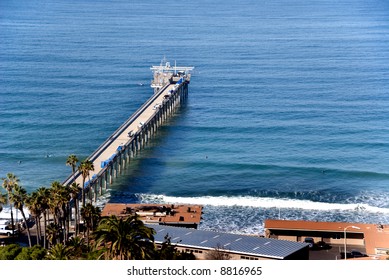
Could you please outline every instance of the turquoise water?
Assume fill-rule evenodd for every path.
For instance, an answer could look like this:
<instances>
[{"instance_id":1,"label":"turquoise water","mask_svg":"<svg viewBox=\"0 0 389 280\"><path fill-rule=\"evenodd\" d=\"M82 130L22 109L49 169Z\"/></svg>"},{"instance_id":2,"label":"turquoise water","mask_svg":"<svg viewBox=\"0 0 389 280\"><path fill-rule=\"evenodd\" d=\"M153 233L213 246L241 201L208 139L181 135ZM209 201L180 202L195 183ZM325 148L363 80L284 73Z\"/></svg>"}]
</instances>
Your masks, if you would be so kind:
<instances>
[{"instance_id":1,"label":"turquoise water","mask_svg":"<svg viewBox=\"0 0 389 280\"><path fill-rule=\"evenodd\" d=\"M195 66L187 102L163 128L153 142L112 188L108 199L112 201L133 202L199 203L205 205L202 228L236 232L257 232L263 230L263 219L272 218L389 223L389 94L389 5L384 1L283 1L198 1L194 3L149 1L22 1L4 1L0 3L0 173L15 172L29 191L56 180L63 181L71 171L65 164L67 156L73 152L83 159L94 150L153 93L148 86L152 76L149 67L159 63L164 56L182 66Z\"/></svg>"}]
</instances>

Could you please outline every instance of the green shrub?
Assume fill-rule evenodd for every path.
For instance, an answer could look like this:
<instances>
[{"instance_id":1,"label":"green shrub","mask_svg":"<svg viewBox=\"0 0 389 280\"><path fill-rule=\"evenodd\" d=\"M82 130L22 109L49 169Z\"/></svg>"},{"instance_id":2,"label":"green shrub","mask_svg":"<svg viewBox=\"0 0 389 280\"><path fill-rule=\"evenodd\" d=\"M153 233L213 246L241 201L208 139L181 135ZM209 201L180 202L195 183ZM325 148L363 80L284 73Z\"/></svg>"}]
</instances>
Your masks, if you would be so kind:
<instances>
[{"instance_id":1,"label":"green shrub","mask_svg":"<svg viewBox=\"0 0 389 280\"><path fill-rule=\"evenodd\" d=\"M47 251L39 245L35 245L31 248L27 247L22 248L22 250L17 256L15 259L18 260L43 260L47 253Z\"/></svg>"},{"instance_id":2,"label":"green shrub","mask_svg":"<svg viewBox=\"0 0 389 280\"><path fill-rule=\"evenodd\" d=\"M17 244L11 244L0 248L0 260L14 260L17 256L22 250L22 248Z\"/></svg>"}]
</instances>

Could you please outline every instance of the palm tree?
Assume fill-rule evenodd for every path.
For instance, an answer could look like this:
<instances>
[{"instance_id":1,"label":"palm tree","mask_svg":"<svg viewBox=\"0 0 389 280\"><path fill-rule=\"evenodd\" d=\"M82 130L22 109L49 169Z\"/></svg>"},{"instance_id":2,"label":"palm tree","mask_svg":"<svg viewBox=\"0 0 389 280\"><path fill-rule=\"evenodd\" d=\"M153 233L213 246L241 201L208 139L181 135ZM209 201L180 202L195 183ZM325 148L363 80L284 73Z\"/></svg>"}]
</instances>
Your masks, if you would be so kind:
<instances>
[{"instance_id":1,"label":"palm tree","mask_svg":"<svg viewBox=\"0 0 389 280\"><path fill-rule=\"evenodd\" d=\"M41 213L42 211L44 221L43 226L44 224L43 233L43 246L46 250L47 246L46 241L46 232L48 217L47 219L49 207L49 201L50 193L49 189L45 188L46 187L41 187L36 190L37 196L38 201L39 199L39 204L41 208Z\"/></svg>"},{"instance_id":2,"label":"palm tree","mask_svg":"<svg viewBox=\"0 0 389 280\"><path fill-rule=\"evenodd\" d=\"M6 178L2 178L3 182L2 187L7 191L8 195L8 201L10 202L9 199L14 187L19 184L19 179L12 173L8 173ZM11 222L11 227L14 234L14 221L13 214L12 203L9 203L10 204Z\"/></svg>"},{"instance_id":3,"label":"palm tree","mask_svg":"<svg viewBox=\"0 0 389 280\"><path fill-rule=\"evenodd\" d=\"M6 194L2 194L0 191L0 212L1 212L3 208L3 204L4 206L7 202L7 196Z\"/></svg>"},{"instance_id":4,"label":"palm tree","mask_svg":"<svg viewBox=\"0 0 389 280\"><path fill-rule=\"evenodd\" d=\"M75 212L75 218L74 216L75 222L75 234L78 235L79 217L79 204L78 199L79 201L79 195L81 191L81 189L78 183L74 182L73 182L71 186L69 188L71 200L71 202L69 202L74 204Z\"/></svg>"},{"instance_id":5,"label":"palm tree","mask_svg":"<svg viewBox=\"0 0 389 280\"><path fill-rule=\"evenodd\" d=\"M60 194L60 182L56 181L55 181L51 183L51 188L50 186L49 191L48 204L50 212L53 216L53 221L54 223L59 225L59 219L60 221L59 214L59 208L56 198L57 200L57 196L60 196L56 193L59 192Z\"/></svg>"},{"instance_id":6,"label":"palm tree","mask_svg":"<svg viewBox=\"0 0 389 280\"><path fill-rule=\"evenodd\" d=\"M36 226L36 236L37 244L41 244L41 225L40 221L42 214L42 209L41 200L39 196L38 192L34 191L27 199L26 204L31 214L34 218Z\"/></svg>"},{"instance_id":7,"label":"palm tree","mask_svg":"<svg viewBox=\"0 0 389 280\"><path fill-rule=\"evenodd\" d=\"M116 216L110 216L102 219L98 227L94 233L96 238L96 246L108 246L107 250L106 259L117 259L123 260L125 259L130 260L138 259L142 260L151 258L154 252L154 230L145 226L141 220L139 220L137 216L130 216L124 219L117 218Z\"/></svg>"},{"instance_id":8,"label":"palm tree","mask_svg":"<svg viewBox=\"0 0 389 280\"><path fill-rule=\"evenodd\" d=\"M60 228L57 224L53 223L50 223L47 227L46 232L47 230L47 238L49 242L51 247L57 244L58 239L60 234Z\"/></svg>"},{"instance_id":9,"label":"palm tree","mask_svg":"<svg viewBox=\"0 0 389 280\"><path fill-rule=\"evenodd\" d=\"M68 260L71 258L72 254L72 252L69 247L60 243L55 245L48 251L47 259L52 260Z\"/></svg>"},{"instance_id":10,"label":"palm tree","mask_svg":"<svg viewBox=\"0 0 389 280\"><path fill-rule=\"evenodd\" d=\"M86 206L81 209L81 217L82 217L84 221L84 225L86 226L87 234L87 242L89 248L89 236L90 230L94 230L95 226L96 226L101 214L101 212L99 208L98 207L94 207L91 203L87 203Z\"/></svg>"},{"instance_id":11,"label":"palm tree","mask_svg":"<svg viewBox=\"0 0 389 280\"><path fill-rule=\"evenodd\" d=\"M88 249L85 242L85 239L79 236L72 236L67 242L66 244L70 251L71 251L73 259L82 259L86 254L88 251Z\"/></svg>"},{"instance_id":12,"label":"palm tree","mask_svg":"<svg viewBox=\"0 0 389 280\"><path fill-rule=\"evenodd\" d=\"M9 197L10 201L14 203L15 208L19 210L21 212L25 226L26 226L27 234L29 243L29 247L31 247L31 240L29 226L27 221L26 218L24 210L24 205L27 199L27 194L26 190L22 187L18 185L17 184L14 188L13 194L12 192Z\"/></svg>"},{"instance_id":13,"label":"palm tree","mask_svg":"<svg viewBox=\"0 0 389 280\"><path fill-rule=\"evenodd\" d=\"M79 161L76 155L72 154L68 156L66 163L67 166L71 166L72 168L72 173L74 174L76 171L76 166L78 161Z\"/></svg>"},{"instance_id":14,"label":"palm tree","mask_svg":"<svg viewBox=\"0 0 389 280\"><path fill-rule=\"evenodd\" d=\"M83 178L82 185L82 205L84 208L85 204L85 181L87 177L90 179L89 177L90 171L94 171L94 166L92 162L88 160L85 160L81 162L78 168Z\"/></svg>"},{"instance_id":15,"label":"palm tree","mask_svg":"<svg viewBox=\"0 0 389 280\"><path fill-rule=\"evenodd\" d=\"M50 196L49 203L51 211L54 215L54 219L55 223L59 225L62 229L66 229L62 232L64 233L63 240L66 240L69 230L69 223L68 206L70 199L70 190L57 181L54 181L50 189Z\"/></svg>"}]
</instances>

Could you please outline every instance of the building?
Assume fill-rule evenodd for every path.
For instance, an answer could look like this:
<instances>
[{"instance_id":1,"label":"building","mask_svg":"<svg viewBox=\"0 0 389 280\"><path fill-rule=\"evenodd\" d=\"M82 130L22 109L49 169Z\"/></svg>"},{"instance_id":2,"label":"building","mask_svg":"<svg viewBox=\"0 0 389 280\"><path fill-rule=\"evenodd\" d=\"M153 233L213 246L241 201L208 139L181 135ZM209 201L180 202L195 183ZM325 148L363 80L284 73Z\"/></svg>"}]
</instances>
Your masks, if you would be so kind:
<instances>
[{"instance_id":1,"label":"building","mask_svg":"<svg viewBox=\"0 0 389 280\"><path fill-rule=\"evenodd\" d=\"M202 212L202 206L198 205L164 204L127 204L107 203L102 211L102 217L114 215L118 217L128 217L126 216L137 214L142 221L146 224L155 224L177 226L192 228L196 229L200 223Z\"/></svg>"},{"instance_id":2,"label":"building","mask_svg":"<svg viewBox=\"0 0 389 280\"><path fill-rule=\"evenodd\" d=\"M345 236L348 245L360 246L364 247L368 255L386 255L386 252L389 251L389 225L353 223L331 222L327 222L287 220L265 220L265 236L269 238L275 238L281 240L285 240L301 242L307 237L312 237L315 242L322 241L332 245L343 245L345 242Z\"/></svg>"},{"instance_id":3,"label":"building","mask_svg":"<svg viewBox=\"0 0 389 280\"><path fill-rule=\"evenodd\" d=\"M191 252L195 255L197 259L206 259L207 253L213 251L217 248L220 252L224 252L229 255L232 260L309 260L309 251L308 244L302 242L298 242L266 238L254 236L242 235L200 230L154 224L146 225L152 228L156 231L155 238L156 245L163 243L167 234L171 239L171 243L176 246L179 251Z\"/></svg>"}]
</instances>

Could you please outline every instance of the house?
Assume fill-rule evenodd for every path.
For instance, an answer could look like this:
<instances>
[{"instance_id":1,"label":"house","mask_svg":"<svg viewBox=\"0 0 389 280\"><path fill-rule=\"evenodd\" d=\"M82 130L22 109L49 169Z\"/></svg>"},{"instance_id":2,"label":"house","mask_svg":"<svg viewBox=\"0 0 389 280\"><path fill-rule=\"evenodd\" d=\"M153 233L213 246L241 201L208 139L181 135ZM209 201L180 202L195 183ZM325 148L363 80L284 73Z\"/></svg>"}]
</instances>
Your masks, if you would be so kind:
<instances>
[{"instance_id":1,"label":"house","mask_svg":"<svg viewBox=\"0 0 389 280\"><path fill-rule=\"evenodd\" d=\"M160 245L165 241L165 237L168 236L171 238L171 242L179 251L191 252L195 255L197 259L206 259L208 253L217 250L223 252L229 256L231 260L309 260L309 251L308 244L301 242L272 239L255 236L244 235L192 229L188 228L167 226L155 224L149 224L148 227L153 228L156 232L155 237L155 243Z\"/></svg>"},{"instance_id":2,"label":"house","mask_svg":"<svg viewBox=\"0 0 389 280\"><path fill-rule=\"evenodd\" d=\"M322 241L332 245L344 245L346 236L347 245L361 246L365 248L368 255L386 255L386 252L389 251L389 225L355 223L333 222L308 221L292 220L265 220L265 236L269 238L275 238L281 240L285 240L301 242L307 237L312 237L315 242Z\"/></svg>"}]
</instances>

